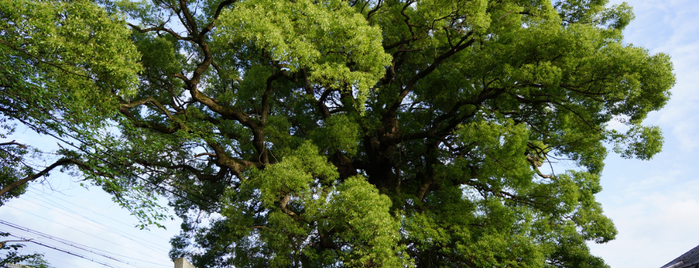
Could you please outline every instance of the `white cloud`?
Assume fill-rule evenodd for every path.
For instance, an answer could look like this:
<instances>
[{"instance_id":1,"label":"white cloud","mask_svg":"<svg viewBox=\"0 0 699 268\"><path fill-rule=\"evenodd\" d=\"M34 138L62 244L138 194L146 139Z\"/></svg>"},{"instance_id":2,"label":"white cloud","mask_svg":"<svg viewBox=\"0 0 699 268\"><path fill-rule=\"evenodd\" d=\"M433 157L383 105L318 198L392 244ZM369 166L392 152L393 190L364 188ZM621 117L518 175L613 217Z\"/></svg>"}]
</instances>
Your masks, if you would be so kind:
<instances>
[{"instance_id":1,"label":"white cloud","mask_svg":"<svg viewBox=\"0 0 699 268\"><path fill-rule=\"evenodd\" d=\"M612 218L619 231L617 239L605 245L591 245L593 254L602 256L611 267L659 267L699 244L699 233L691 230L696 230L696 222L699 222L699 197L683 198L670 193L650 195L625 206L616 207L607 211L607 215ZM691 190L696 192L699 188L695 186ZM678 190L678 193L686 193Z\"/></svg>"},{"instance_id":2,"label":"white cloud","mask_svg":"<svg viewBox=\"0 0 699 268\"><path fill-rule=\"evenodd\" d=\"M675 68L676 78L676 85L671 91L673 95L670 101L664 109L650 117L647 123L658 124L665 130L666 137L675 139L682 144L682 149L689 152L699 148L699 104L699 53L699 3L692 0L632 0L627 2L633 7L636 18L625 31L625 41L634 45L648 48L651 53L665 53L671 56ZM615 5L623 1L610 1Z\"/></svg>"},{"instance_id":3,"label":"white cloud","mask_svg":"<svg viewBox=\"0 0 699 268\"><path fill-rule=\"evenodd\" d=\"M699 181L696 174L696 160L699 155L682 151L678 142L672 139L669 149L660 154L652 161L626 160L613 156L606 161L607 167L601 179L605 190L597 196L605 210L605 214L613 220L619 232L615 241L601 245L591 244L592 253L602 257L612 267L659 267L699 244L699 232L695 231L699 216Z\"/></svg>"}]
</instances>

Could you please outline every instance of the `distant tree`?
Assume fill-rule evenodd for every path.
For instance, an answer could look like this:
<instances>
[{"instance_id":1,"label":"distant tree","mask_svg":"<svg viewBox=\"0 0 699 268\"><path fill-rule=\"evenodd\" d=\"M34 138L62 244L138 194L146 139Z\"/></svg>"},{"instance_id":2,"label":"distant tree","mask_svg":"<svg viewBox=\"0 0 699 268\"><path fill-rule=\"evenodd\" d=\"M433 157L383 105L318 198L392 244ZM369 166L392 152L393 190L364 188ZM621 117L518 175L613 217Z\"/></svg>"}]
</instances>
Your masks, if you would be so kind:
<instances>
[{"instance_id":1,"label":"distant tree","mask_svg":"<svg viewBox=\"0 0 699 268\"><path fill-rule=\"evenodd\" d=\"M50 263L43 258L43 255L38 255L36 256L25 261L24 260L24 265L28 267L39 268L51 268Z\"/></svg>"},{"instance_id":2,"label":"distant tree","mask_svg":"<svg viewBox=\"0 0 699 268\"><path fill-rule=\"evenodd\" d=\"M2 59L3 72L18 72L1 85L7 101L1 105L3 114L77 143L59 153L74 161L88 180L115 195L114 199L150 224L162 217L154 208L153 194L165 194L183 223L181 234L173 239L172 257L189 256L197 267L607 267L601 259L591 255L585 241L603 243L613 239L617 231L593 196L601 190L599 182L608 141L621 156L649 159L662 148L660 129L640 124L649 112L660 109L667 102L674 77L669 57L623 43L622 29L634 18L628 4L606 7L607 1L487 0L384 0L374 1L244 0L200 0L31 2L3 0L0 13L3 17L0 47L10 54ZM576 166L571 170L554 172L552 161L566 161ZM613 119L625 125L628 131L620 132L607 127ZM43 34L56 26L66 32Z\"/></svg>"},{"instance_id":3,"label":"distant tree","mask_svg":"<svg viewBox=\"0 0 699 268\"><path fill-rule=\"evenodd\" d=\"M19 249L25 246L21 244L16 244L12 242L20 242L22 240L9 240L6 238L10 235L7 233L0 232L0 254L4 254L4 257L0 257L0 267L6 267L7 264L23 264L29 267L42 268L49 268L49 263L43 258L43 254L38 253L28 254L20 254Z\"/></svg>"}]
</instances>

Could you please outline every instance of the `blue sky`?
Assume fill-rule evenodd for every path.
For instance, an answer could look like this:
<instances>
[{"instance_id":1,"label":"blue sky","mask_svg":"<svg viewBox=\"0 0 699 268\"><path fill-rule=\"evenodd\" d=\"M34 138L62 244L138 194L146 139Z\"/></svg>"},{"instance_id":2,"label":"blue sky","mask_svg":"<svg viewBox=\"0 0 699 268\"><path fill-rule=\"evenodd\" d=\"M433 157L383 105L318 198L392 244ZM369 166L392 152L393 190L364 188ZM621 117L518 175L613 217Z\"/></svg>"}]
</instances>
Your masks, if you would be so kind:
<instances>
[{"instance_id":1,"label":"blue sky","mask_svg":"<svg viewBox=\"0 0 699 268\"><path fill-rule=\"evenodd\" d=\"M604 189L597 197L604 207L605 212L614 222L619 232L616 240L602 245L590 244L593 254L600 256L613 268L659 267L699 244L699 232L696 227L699 217L699 97L696 90L699 83L699 0L631 0L626 2L633 6L636 18L625 31L627 43L647 48L651 53L666 53L672 56L678 83L672 90L672 99L661 111L652 113L645 123L662 127L665 137L664 150L651 161L625 160L610 152L602 179ZM166 254L169 248L168 239L179 231L178 222L166 222L167 230L140 231L135 228L136 220L125 211L112 203L110 197L97 188L85 189L78 186L74 179L55 172L45 183L34 185L27 195L11 201L0 209L0 219L35 230L112 253L134 258L116 257L137 267L173 267ZM23 253L45 252L48 260L56 267L105 267L99 264L42 247L32 246L25 249ZM0 224L0 230L19 234L47 244L57 245L91 259L118 267L133 267L111 260ZM17 132L14 139L31 144L46 144L43 150L53 150L55 142L45 140L29 132ZM87 213L86 209L100 213ZM612 4L622 2L613 0Z\"/></svg>"},{"instance_id":2,"label":"blue sky","mask_svg":"<svg viewBox=\"0 0 699 268\"><path fill-rule=\"evenodd\" d=\"M79 185L79 179L54 170L48 178L32 184L27 192L19 198L13 199L0 208L0 231L6 232L26 238L82 256L82 258L30 243L21 250L21 254L30 254L35 252L44 253L47 261L54 267L67 268L77 267L92 268L110 267L99 263L120 267L174 267L168 256L170 238L179 232L179 223L174 221L164 222L167 230L152 228L148 230L141 230L135 227L138 223L135 217L111 201L111 196L97 187L84 188ZM15 139L19 143L32 145L43 151L53 151L58 149L57 143L52 139L40 136L30 131L19 129L11 139ZM67 244L33 233L6 225L1 221L66 240ZM33 163L43 167L49 164ZM14 236L6 239L16 239ZM103 255L112 257L106 259Z\"/></svg>"},{"instance_id":3,"label":"blue sky","mask_svg":"<svg viewBox=\"0 0 699 268\"><path fill-rule=\"evenodd\" d=\"M632 0L627 2L633 7L636 18L625 31L625 41L636 46L646 47L651 53L665 53L671 56L674 64L677 82L672 91L672 98L664 109L649 116L645 123L660 126L664 132L665 140L664 150L650 161L630 160L622 159L612 153L607 159L602 179L603 191L596 197L602 204L606 214L613 220L619 232L616 240L600 245L591 244L593 254L603 257L611 267L659 267L663 265L699 244L699 233L696 227L699 217L699 97L697 89L699 82L699 1L687 0ZM618 4L623 1L611 1Z\"/></svg>"},{"instance_id":4,"label":"blue sky","mask_svg":"<svg viewBox=\"0 0 699 268\"><path fill-rule=\"evenodd\" d=\"M22 249L23 255L38 252L45 253L45 258L53 267L108 267L98 263L103 263L117 267L174 267L168 256L169 247L168 239L179 231L177 223L168 222L168 230L157 230L143 231L133 227L138 223L133 216L110 201L110 197L98 188L84 189L65 176L54 176L42 185L35 185L24 195L0 208L0 220L59 238L67 240L68 244L8 226L0 222L0 230L68 251L95 261L94 262L44 247L28 243L26 248ZM114 259L106 258L99 255L107 255Z\"/></svg>"}]
</instances>

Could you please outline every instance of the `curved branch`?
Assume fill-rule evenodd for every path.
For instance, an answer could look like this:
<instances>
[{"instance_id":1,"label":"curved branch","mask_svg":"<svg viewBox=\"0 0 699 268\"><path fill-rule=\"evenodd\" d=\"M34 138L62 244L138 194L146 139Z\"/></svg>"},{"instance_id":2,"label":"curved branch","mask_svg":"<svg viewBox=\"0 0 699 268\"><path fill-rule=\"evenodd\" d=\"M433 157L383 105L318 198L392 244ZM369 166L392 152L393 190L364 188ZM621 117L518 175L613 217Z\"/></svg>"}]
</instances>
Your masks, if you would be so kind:
<instances>
[{"instance_id":1,"label":"curved branch","mask_svg":"<svg viewBox=\"0 0 699 268\"><path fill-rule=\"evenodd\" d=\"M144 98L144 99L128 103L125 103L121 104L121 107L129 109L149 102L152 103L160 109L166 114L168 118L173 119L174 119L170 111L165 108L158 100L151 96L151 97Z\"/></svg>"},{"instance_id":2,"label":"curved branch","mask_svg":"<svg viewBox=\"0 0 699 268\"><path fill-rule=\"evenodd\" d=\"M192 31L191 35L192 34L198 35L198 29L196 21L192 15L189 11L189 9L187 6L187 2L184 0L179 0L180 10L184 15L185 17L185 21L183 21L188 28Z\"/></svg>"},{"instance_id":3,"label":"curved branch","mask_svg":"<svg viewBox=\"0 0 699 268\"><path fill-rule=\"evenodd\" d=\"M62 166L73 165L77 165L83 168L87 169L92 170L92 169L84 163L74 159L67 158L63 158L58 160L49 166L37 173L26 177L25 178L11 183L0 189L0 196L1 196L12 190L25 184L38 178L46 175L52 170L58 167Z\"/></svg>"},{"instance_id":4,"label":"curved branch","mask_svg":"<svg viewBox=\"0 0 699 268\"><path fill-rule=\"evenodd\" d=\"M211 29L212 30L221 12L225 7L234 3L234 0L226 0L219 4L216 10L210 23L204 28L202 30L199 35L204 35L208 33Z\"/></svg>"},{"instance_id":5,"label":"curved branch","mask_svg":"<svg viewBox=\"0 0 699 268\"><path fill-rule=\"evenodd\" d=\"M128 26L137 31L141 33L154 32L152 31L158 32L162 31L166 32L174 37L179 40L185 40L190 41L194 39L190 37L184 37L180 35L174 31L168 28L165 28L163 24L158 26L147 28L142 28L136 25L129 23L127 23Z\"/></svg>"},{"instance_id":6,"label":"curved branch","mask_svg":"<svg viewBox=\"0 0 699 268\"><path fill-rule=\"evenodd\" d=\"M448 50L442 54L436 57L432 63L428 67L423 70L419 72L403 87L403 91L401 92L396 100L383 117L381 121L385 124L395 116L397 110L400 106L403 100L413 88L419 80L425 77L436 69L442 62L456 53L472 45L475 41L475 39L469 39L474 32L473 30L462 37L455 47Z\"/></svg>"},{"instance_id":7,"label":"curved branch","mask_svg":"<svg viewBox=\"0 0 699 268\"><path fill-rule=\"evenodd\" d=\"M16 145L19 149L20 148L26 149L28 147L24 145L19 143L15 142L15 140L14 140L10 142L0 143L0 147L1 146Z\"/></svg>"},{"instance_id":8,"label":"curved branch","mask_svg":"<svg viewBox=\"0 0 699 268\"><path fill-rule=\"evenodd\" d=\"M260 123L263 127L265 125L266 121L270 108L269 101L273 88L273 82L277 79L283 77L284 73L284 71L280 71L275 74L269 77L268 78L266 82L266 89L262 97L262 112L260 116Z\"/></svg>"},{"instance_id":9,"label":"curved branch","mask_svg":"<svg viewBox=\"0 0 699 268\"><path fill-rule=\"evenodd\" d=\"M234 174L238 176L242 179L242 172L247 169L253 167L259 168L263 168L263 164L258 162L254 162L235 158L229 156L225 150L224 147L217 143L211 141L207 141L208 146L214 150L216 158L216 164L222 166L229 168Z\"/></svg>"}]
</instances>

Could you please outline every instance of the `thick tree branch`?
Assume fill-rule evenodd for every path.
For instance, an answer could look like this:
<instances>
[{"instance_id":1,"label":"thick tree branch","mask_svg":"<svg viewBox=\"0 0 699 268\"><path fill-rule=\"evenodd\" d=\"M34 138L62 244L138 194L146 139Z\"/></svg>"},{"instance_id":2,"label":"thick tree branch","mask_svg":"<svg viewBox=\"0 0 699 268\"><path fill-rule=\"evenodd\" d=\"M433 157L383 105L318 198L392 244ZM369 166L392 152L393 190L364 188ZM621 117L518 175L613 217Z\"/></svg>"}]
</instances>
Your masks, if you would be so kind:
<instances>
[{"instance_id":1,"label":"thick tree branch","mask_svg":"<svg viewBox=\"0 0 699 268\"><path fill-rule=\"evenodd\" d=\"M184 37L180 35L174 31L168 28L164 27L164 24L162 25L152 27L148 28L142 28L136 25L129 23L127 23L128 26L137 31L141 33L154 32L160 32L162 31L167 33L179 40L183 40L190 41L194 39L190 37Z\"/></svg>"},{"instance_id":2,"label":"thick tree branch","mask_svg":"<svg viewBox=\"0 0 699 268\"><path fill-rule=\"evenodd\" d=\"M273 82L278 79L284 76L284 71L280 71L269 77L268 78L266 82L266 89L263 94L262 99L262 112L260 116L260 125L263 126L265 125L266 121L270 108L270 103L269 103L271 92L272 94L273 86Z\"/></svg>"},{"instance_id":3,"label":"thick tree branch","mask_svg":"<svg viewBox=\"0 0 699 268\"><path fill-rule=\"evenodd\" d=\"M228 0L221 2L217 7L215 12L210 23L205 27L204 27L200 33L201 36L205 35L211 30L212 30L215 25L215 23L220 15L221 11L227 6L232 5L235 1L233 0Z\"/></svg>"},{"instance_id":4,"label":"thick tree branch","mask_svg":"<svg viewBox=\"0 0 699 268\"><path fill-rule=\"evenodd\" d=\"M16 145L17 147L22 148L26 148L28 147L24 145L19 143L16 143L14 139L13 141L10 142L0 143L0 147L1 146Z\"/></svg>"},{"instance_id":5,"label":"thick tree branch","mask_svg":"<svg viewBox=\"0 0 699 268\"><path fill-rule=\"evenodd\" d=\"M432 63L426 68L418 73L408 82L404 86L398 97L384 115L382 121L385 125L390 120L396 116L396 112L404 99L417 83L420 80L435 70L442 62L458 52L468 47L474 43L476 39L469 39L474 32L475 31L469 31L459 42L456 46L448 50L434 59Z\"/></svg>"},{"instance_id":6,"label":"thick tree branch","mask_svg":"<svg viewBox=\"0 0 699 268\"><path fill-rule=\"evenodd\" d=\"M195 19L190 12L186 0L179 0L180 10L184 15L185 17L185 21L183 21L188 27L191 31L190 35L191 34L196 36L193 37L197 38L199 34L198 31L198 27Z\"/></svg>"},{"instance_id":7,"label":"thick tree branch","mask_svg":"<svg viewBox=\"0 0 699 268\"><path fill-rule=\"evenodd\" d=\"M326 89L321 96L320 99L316 100L316 105L322 117L326 119L330 117L331 113L330 113L329 109L325 103L325 100L332 91L331 89ZM315 95L311 84L309 80L307 71L305 69L301 69L301 74L304 80L304 89L307 95L315 99Z\"/></svg>"},{"instance_id":8,"label":"thick tree branch","mask_svg":"<svg viewBox=\"0 0 699 268\"><path fill-rule=\"evenodd\" d=\"M36 174L30 175L21 180L15 181L7 185L0 190L0 196L1 196L12 190L25 184L38 178L48 174L50 171L58 167L69 165L77 165L84 169L93 170L84 163L74 159L66 158L62 158L53 163Z\"/></svg>"},{"instance_id":9,"label":"thick tree branch","mask_svg":"<svg viewBox=\"0 0 699 268\"><path fill-rule=\"evenodd\" d=\"M174 119L174 118L169 110L164 107L158 100L151 96L140 100L128 103L123 103L122 102L121 107L129 109L137 106L142 105L149 102L153 104L166 114L166 116L170 119Z\"/></svg>"},{"instance_id":10,"label":"thick tree branch","mask_svg":"<svg viewBox=\"0 0 699 268\"><path fill-rule=\"evenodd\" d=\"M229 168L234 174L238 175L242 180L242 172L249 168L255 167L260 169L264 167L262 163L233 158L228 155L223 146L215 142L211 141L207 141L208 146L214 150L216 157L216 164L222 166Z\"/></svg>"}]
</instances>

